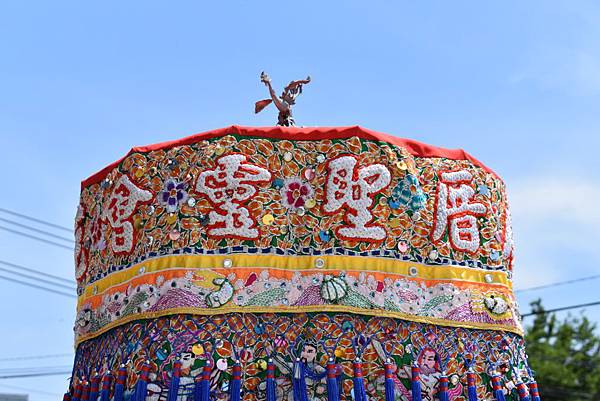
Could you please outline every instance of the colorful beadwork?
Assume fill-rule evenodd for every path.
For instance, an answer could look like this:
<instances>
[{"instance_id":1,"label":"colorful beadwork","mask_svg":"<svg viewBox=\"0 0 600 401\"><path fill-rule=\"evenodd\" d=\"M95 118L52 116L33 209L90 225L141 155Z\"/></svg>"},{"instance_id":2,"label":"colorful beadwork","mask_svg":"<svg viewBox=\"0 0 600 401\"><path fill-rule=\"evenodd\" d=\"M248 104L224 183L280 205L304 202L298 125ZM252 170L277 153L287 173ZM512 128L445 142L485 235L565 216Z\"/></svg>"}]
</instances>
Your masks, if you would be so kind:
<instances>
[{"instance_id":1,"label":"colorful beadwork","mask_svg":"<svg viewBox=\"0 0 600 401\"><path fill-rule=\"evenodd\" d=\"M533 378L526 361L520 318L512 288L513 239L504 183L488 168L464 152L446 150L354 127L342 128L250 128L234 126L162 144L133 149L127 156L84 181L75 222L75 263L78 297L75 336L77 351L70 391L82 394L92 377L106 399L154 400L195 400L296 401L412 399L427 400L489 399L496 392L514 400L526 394Z\"/></svg>"}]
</instances>

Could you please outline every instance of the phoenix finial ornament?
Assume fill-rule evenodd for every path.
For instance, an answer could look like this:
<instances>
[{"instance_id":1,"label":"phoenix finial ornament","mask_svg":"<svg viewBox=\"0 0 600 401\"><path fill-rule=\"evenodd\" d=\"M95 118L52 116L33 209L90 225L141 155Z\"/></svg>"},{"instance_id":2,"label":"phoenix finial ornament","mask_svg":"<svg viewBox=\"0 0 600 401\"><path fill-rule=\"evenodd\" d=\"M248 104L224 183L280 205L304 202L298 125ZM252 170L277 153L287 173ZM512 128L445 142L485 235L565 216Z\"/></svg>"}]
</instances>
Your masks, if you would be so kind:
<instances>
[{"instance_id":1,"label":"phoenix finial ornament","mask_svg":"<svg viewBox=\"0 0 600 401\"><path fill-rule=\"evenodd\" d=\"M260 76L261 81L268 87L271 98L262 100L255 103L255 113L258 113L273 102L279 111L277 125L282 126L295 126L295 122L292 115L292 107L295 103L296 98L301 94L303 85L308 84L311 80L310 76L303 80L291 81L284 89L281 96L277 96L272 86L270 78L263 70Z\"/></svg>"}]
</instances>

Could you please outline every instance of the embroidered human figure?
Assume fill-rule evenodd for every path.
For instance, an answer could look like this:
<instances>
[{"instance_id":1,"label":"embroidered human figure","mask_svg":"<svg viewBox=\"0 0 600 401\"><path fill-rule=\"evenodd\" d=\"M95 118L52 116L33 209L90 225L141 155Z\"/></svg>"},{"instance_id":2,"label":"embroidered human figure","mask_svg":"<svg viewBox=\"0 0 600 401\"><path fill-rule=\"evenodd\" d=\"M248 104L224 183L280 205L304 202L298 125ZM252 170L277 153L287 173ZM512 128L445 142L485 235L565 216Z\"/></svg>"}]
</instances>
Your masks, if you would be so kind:
<instances>
[{"instance_id":1,"label":"embroidered human figure","mask_svg":"<svg viewBox=\"0 0 600 401\"><path fill-rule=\"evenodd\" d=\"M480 243L479 230L476 217L484 216L487 210L485 205L474 200L475 189L471 186L472 180L472 174L464 169L459 171L442 172L438 183L437 198L432 235L433 242L438 242L448 229L450 243L456 249L463 251L474 252L478 250Z\"/></svg>"},{"instance_id":2,"label":"embroidered human figure","mask_svg":"<svg viewBox=\"0 0 600 401\"><path fill-rule=\"evenodd\" d=\"M207 234L213 237L222 238L227 237L243 239L257 239L259 235L255 219L244 205L257 193L257 184L271 181L271 173L263 168L246 162L246 156L241 154L229 154L217 159L215 169L202 172L199 176L196 187L197 191L207 196L211 205L216 209L209 213L209 224L207 228Z\"/></svg>"},{"instance_id":3,"label":"embroidered human figure","mask_svg":"<svg viewBox=\"0 0 600 401\"><path fill-rule=\"evenodd\" d=\"M116 183L112 194L108 201L108 206L104 212L103 218L106 219L112 228L111 241L111 247L115 253L125 253L132 251L134 238L133 231L133 226L131 222L131 217L138 203L149 202L152 198L152 193L146 190L141 189L134 185L125 174Z\"/></svg>"},{"instance_id":4,"label":"embroidered human figure","mask_svg":"<svg viewBox=\"0 0 600 401\"><path fill-rule=\"evenodd\" d=\"M334 213L345 207L344 212L344 220L346 224L336 229L336 233L340 238L354 240L379 241L384 239L386 235L384 227L372 223L373 215L369 209L373 203L373 196L387 187L392 179L388 168L381 164L374 164L362 167L357 167L358 161L356 157L346 155L330 160L327 165L328 173L325 189L325 201L323 205L323 211L329 214Z\"/></svg>"}]
</instances>

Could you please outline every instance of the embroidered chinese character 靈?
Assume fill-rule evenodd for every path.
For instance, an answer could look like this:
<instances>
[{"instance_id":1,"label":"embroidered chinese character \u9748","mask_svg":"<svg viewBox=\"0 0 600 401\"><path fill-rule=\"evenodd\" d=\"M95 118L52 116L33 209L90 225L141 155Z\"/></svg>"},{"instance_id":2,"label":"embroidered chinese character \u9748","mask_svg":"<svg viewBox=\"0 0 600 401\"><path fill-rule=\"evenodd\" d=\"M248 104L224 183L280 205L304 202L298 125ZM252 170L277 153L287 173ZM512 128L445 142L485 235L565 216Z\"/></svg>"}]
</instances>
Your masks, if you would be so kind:
<instances>
[{"instance_id":1,"label":"embroidered chinese character \u9748","mask_svg":"<svg viewBox=\"0 0 600 401\"><path fill-rule=\"evenodd\" d=\"M215 169L202 172L199 176L196 187L197 191L206 195L209 201L214 208L209 214L209 224L207 228L207 234L212 237L221 238L229 237L243 239L257 239L259 235L255 219L244 205L257 193L257 184L270 182L271 173L263 168L246 162L246 156L241 154L231 154L217 158Z\"/></svg>"},{"instance_id":2,"label":"embroidered chinese character \u9748","mask_svg":"<svg viewBox=\"0 0 600 401\"><path fill-rule=\"evenodd\" d=\"M484 216L487 210L485 205L474 199L475 189L471 186L473 175L466 170L441 172L437 190L437 194L432 235L433 243L441 240L447 230L448 231L450 244L455 249L472 253L478 250L480 243L480 238L477 217Z\"/></svg>"},{"instance_id":3,"label":"embroidered chinese character \u9748","mask_svg":"<svg viewBox=\"0 0 600 401\"><path fill-rule=\"evenodd\" d=\"M152 193L146 190L141 189L134 185L125 174L116 183L112 194L108 201L108 206L104 212L103 218L106 219L112 228L112 232L110 240L111 246L115 253L126 253L131 251L133 247L134 237L134 229L131 221L131 217L138 203L144 203L152 200Z\"/></svg>"},{"instance_id":4,"label":"embroidered chinese character \u9748","mask_svg":"<svg viewBox=\"0 0 600 401\"><path fill-rule=\"evenodd\" d=\"M381 164L373 164L361 167L357 167L358 161L356 157L346 155L330 160L327 165L328 174L325 186L325 201L323 205L323 211L329 214L334 213L344 208L344 220L345 224L337 228L336 233L340 238L351 240L378 241L383 240L386 236L386 232L383 226L372 223L373 216L370 210L373 203L373 196L387 187L392 179L388 168Z\"/></svg>"}]
</instances>

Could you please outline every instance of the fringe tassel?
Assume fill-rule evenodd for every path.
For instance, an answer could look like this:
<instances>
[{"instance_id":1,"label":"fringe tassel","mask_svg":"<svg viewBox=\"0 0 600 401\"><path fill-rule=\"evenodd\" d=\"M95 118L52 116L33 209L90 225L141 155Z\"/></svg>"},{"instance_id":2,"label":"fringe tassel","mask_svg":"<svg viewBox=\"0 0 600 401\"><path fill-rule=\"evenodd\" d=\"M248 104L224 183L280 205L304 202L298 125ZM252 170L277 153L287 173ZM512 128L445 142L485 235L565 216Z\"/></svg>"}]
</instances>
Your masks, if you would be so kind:
<instances>
[{"instance_id":1,"label":"fringe tassel","mask_svg":"<svg viewBox=\"0 0 600 401\"><path fill-rule=\"evenodd\" d=\"M172 376L170 386L168 392L167 401L176 401L178 396L180 382L181 368L181 362L178 360L174 362Z\"/></svg>"},{"instance_id":2,"label":"fringe tassel","mask_svg":"<svg viewBox=\"0 0 600 401\"><path fill-rule=\"evenodd\" d=\"M327 364L326 370L327 372L327 401L340 401L340 395L338 387L337 374L337 367L334 362L334 361L331 357Z\"/></svg>"},{"instance_id":3,"label":"fringe tassel","mask_svg":"<svg viewBox=\"0 0 600 401\"><path fill-rule=\"evenodd\" d=\"M135 392L133 398L134 401L145 401L147 396L147 387L149 379L149 375L150 367L149 363L144 363L143 365L135 387Z\"/></svg>"},{"instance_id":4,"label":"fringe tassel","mask_svg":"<svg viewBox=\"0 0 600 401\"><path fill-rule=\"evenodd\" d=\"M81 397L81 401L89 401L90 387L90 382L84 379L82 386Z\"/></svg>"},{"instance_id":5,"label":"fringe tassel","mask_svg":"<svg viewBox=\"0 0 600 401\"><path fill-rule=\"evenodd\" d=\"M393 379L394 377L394 373L392 367L391 361L388 359L384 365L385 375L385 401L395 401L395 384Z\"/></svg>"},{"instance_id":6,"label":"fringe tassel","mask_svg":"<svg viewBox=\"0 0 600 401\"><path fill-rule=\"evenodd\" d=\"M440 401L449 401L449 397L448 390L449 387L448 378L443 372L439 379L438 392L437 394Z\"/></svg>"},{"instance_id":7,"label":"fringe tassel","mask_svg":"<svg viewBox=\"0 0 600 401\"><path fill-rule=\"evenodd\" d=\"M210 381L212 369L212 364L210 359L207 359L205 365L203 369L202 377L200 387L200 401L209 401L210 397Z\"/></svg>"},{"instance_id":8,"label":"fringe tassel","mask_svg":"<svg viewBox=\"0 0 600 401\"><path fill-rule=\"evenodd\" d=\"M354 390L354 401L367 401L367 397L366 394L364 381L361 361L357 359L353 364L354 370L354 376L353 380Z\"/></svg>"},{"instance_id":9,"label":"fringe tassel","mask_svg":"<svg viewBox=\"0 0 600 401\"><path fill-rule=\"evenodd\" d=\"M241 397L241 367L238 360L233 366L232 371L232 377L229 385L230 389L230 401L240 401Z\"/></svg>"},{"instance_id":10,"label":"fringe tassel","mask_svg":"<svg viewBox=\"0 0 600 401\"><path fill-rule=\"evenodd\" d=\"M275 367L272 359L269 359L267 365L266 388L266 401L276 401L276 392L275 371Z\"/></svg>"},{"instance_id":11,"label":"fringe tassel","mask_svg":"<svg viewBox=\"0 0 600 401\"><path fill-rule=\"evenodd\" d=\"M293 388L293 401L308 401L308 398L306 384L306 375L304 363L297 357L293 370L293 376L292 380Z\"/></svg>"},{"instance_id":12,"label":"fringe tassel","mask_svg":"<svg viewBox=\"0 0 600 401\"><path fill-rule=\"evenodd\" d=\"M493 394L496 401L506 401L502 387L501 383L501 379L499 375L495 374L491 379L492 385Z\"/></svg>"},{"instance_id":13,"label":"fringe tassel","mask_svg":"<svg viewBox=\"0 0 600 401\"><path fill-rule=\"evenodd\" d=\"M342 377L343 369L340 364L336 364L337 375L336 378L338 389L338 396L341 401L341 399L343 390L342 381Z\"/></svg>"},{"instance_id":14,"label":"fringe tassel","mask_svg":"<svg viewBox=\"0 0 600 401\"><path fill-rule=\"evenodd\" d=\"M412 401L422 401L422 395L420 377L420 369L416 363L411 366L411 385Z\"/></svg>"},{"instance_id":15,"label":"fringe tassel","mask_svg":"<svg viewBox=\"0 0 600 401\"><path fill-rule=\"evenodd\" d=\"M100 401L109 401L110 397L110 390L112 382L112 375L108 372L102 379L102 385L100 393Z\"/></svg>"},{"instance_id":16,"label":"fringe tassel","mask_svg":"<svg viewBox=\"0 0 600 401\"><path fill-rule=\"evenodd\" d=\"M98 396L101 378L98 374L95 374L91 379L90 393L89 397L90 401L96 401L98 400Z\"/></svg>"},{"instance_id":17,"label":"fringe tassel","mask_svg":"<svg viewBox=\"0 0 600 401\"><path fill-rule=\"evenodd\" d=\"M112 374L108 373L104 375L102 379L102 383L100 393L100 401L109 401L110 399L110 392L112 381Z\"/></svg>"},{"instance_id":18,"label":"fringe tassel","mask_svg":"<svg viewBox=\"0 0 600 401\"><path fill-rule=\"evenodd\" d=\"M519 400L522 401L530 401L529 392L526 385L521 381L519 381L516 386L517 391L519 396Z\"/></svg>"},{"instance_id":19,"label":"fringe tassel","mask_svg":"<svg viewBox=\"0 0 600 401\"><path fill-rule=\"evenodd\" d=\"M478 401L477 396L476 381L475 374L471 368L469 368L467 372L467 383L468 401Z\"/></svg>"},{"instance_id":20,"label":"fringe tassel","mask_svg":"<svg viewBox=\"0 0 600 401\"><path fill-rule=\"evenodd\" d=\"M116 382L114 388L114 392L113 401L124 401L124 393L126 381L127 371L126 365L122 364L118 371L117 376Z\"/></svg>"},{"instance_id":21,"label":"fringe tassel","mask_svg":"<svg viewBox=\"0 0 600 401\"><path fill-rule=\"evenodd\" d=\"M534 380L533 380L529 382L528 385L530 391L531 401L541 401L541 399L539 395L539 392L537 382Z\"/></svg>"},{"instance_id":22,"label":"fringe tassel","mask_svg":"<svg viewBox=\"0 0 600 401\"><path fill-rule=\"evenodd\" d=\"M75 383L73 387L73 394L72 401L80 401L81 399L82 388L81 383L81 382L74 380Z\"/></svg>"}]
</instances>

